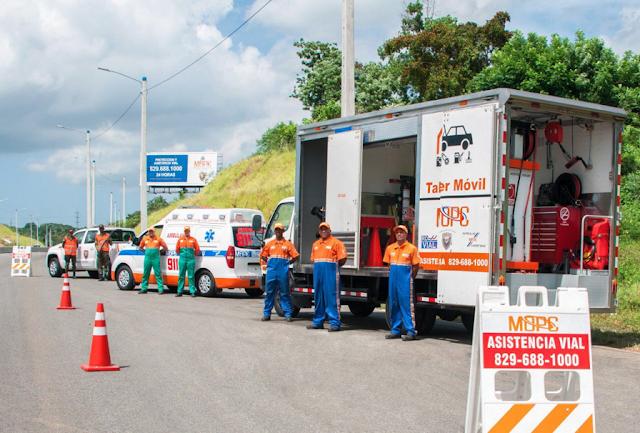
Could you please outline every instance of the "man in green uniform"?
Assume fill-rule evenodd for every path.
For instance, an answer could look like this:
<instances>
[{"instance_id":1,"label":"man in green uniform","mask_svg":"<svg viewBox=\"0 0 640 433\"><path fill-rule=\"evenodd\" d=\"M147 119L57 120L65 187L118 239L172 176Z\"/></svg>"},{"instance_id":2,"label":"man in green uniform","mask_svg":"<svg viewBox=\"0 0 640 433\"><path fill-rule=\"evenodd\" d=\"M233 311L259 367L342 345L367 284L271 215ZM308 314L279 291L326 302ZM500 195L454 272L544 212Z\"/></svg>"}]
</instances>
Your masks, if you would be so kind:
<instances>
[{"instance_id":1,"label":"man in green uniform","mask_svg":"<svg viewBox=\"0 0 640 433\"><path fill-rule=\"evenodd\" d=\"M184 229L184 234L178 241L176 245L176 251L179 255L179 277L176 297L181 297L184 289L185 281L185 274L187 275L191 297L196 297L195 280L194 272L195 270L195 257L200 255L200 248L196 239L190 236L190 227L186 226Z\"/></svg>"},{"instance_id":2,"label":"man in green uniform","mask_svg":"<svg viewBox=\"0 0 640 433\"><path fill-rule=\"evenodd\" d=\"M146 235L141 241L139 247L140 250L145 252L144 267L143 277L140 292L137 294L146 294L148 286L151 271L152 267L157 282L158 292L161 296L164 290L160 262L160 253L167 250L167 245L160 237L155 235L155 230L151 227Z\"/></svg>"}]
</instances>

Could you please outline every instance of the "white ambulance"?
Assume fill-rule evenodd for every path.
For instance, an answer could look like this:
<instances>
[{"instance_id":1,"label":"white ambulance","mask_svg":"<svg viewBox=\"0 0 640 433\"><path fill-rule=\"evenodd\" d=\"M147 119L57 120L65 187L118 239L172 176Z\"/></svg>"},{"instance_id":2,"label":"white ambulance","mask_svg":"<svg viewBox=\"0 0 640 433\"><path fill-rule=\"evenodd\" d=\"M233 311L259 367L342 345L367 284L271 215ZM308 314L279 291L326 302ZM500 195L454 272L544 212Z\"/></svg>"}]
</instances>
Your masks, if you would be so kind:
<instances>
[{"instance_id":1,"label":"white ambulance","mask_svg":"<svg viewBox=\"0 0 640 433\"><path fill-rule=\"evenodd\" d=\"M195 275L197 292L204 296L215 296L223 289L244 289L250 297L262 296L260 259L261 237L252 227L252 223L259 218L258 228L264 217L259 210L249 209L178 208L172 211L162 220L154 226L156 233L167 243L168 252L160 257L164 284L170 287L177 287L179 275L179 257L175 250L178 239L183 235L184 227L188 225L191 229L191 235L196 238L200 246L201 252L196 258ZM120 290L130 290L142 282L144 254L136 245L120 250L112 266L112 279L115 279ZM135 245L147 233L143 232L136 240ZM155 277L152 273L150 284L156 284Z\"/></svg>"}]
</instances>

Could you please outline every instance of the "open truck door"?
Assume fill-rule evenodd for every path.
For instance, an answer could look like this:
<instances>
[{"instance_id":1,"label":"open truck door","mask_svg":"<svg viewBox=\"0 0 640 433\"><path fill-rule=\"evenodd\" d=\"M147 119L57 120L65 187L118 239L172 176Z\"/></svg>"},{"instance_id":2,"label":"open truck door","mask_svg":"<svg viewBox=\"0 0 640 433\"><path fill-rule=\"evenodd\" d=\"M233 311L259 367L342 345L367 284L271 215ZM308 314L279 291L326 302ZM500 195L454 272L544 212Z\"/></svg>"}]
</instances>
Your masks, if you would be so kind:
<instances>
[{"instance_id":1,"label":"open truck door","mask_svg":"<svg viewBox=\"0 0 640 433\"><path fill-rule=\"evenodd\" d=\"M363 145L362 130L351 130L345 132L337 133L328 137L327 160L326 205L325 219L331 226L333 236L341 240L345 245L348 255L348 259L344 267L358 269L360 261L360 231Z\"/></svg>"},{"instance_id":2,"label":"open truck door","mask_svg":"<svg viewBox=\"0 0 640 433\"><path fill-rule=\"evenodd\" d=\"M493 228L497 225L496 218L503 180L496 170L498 152L496 135L497 121L495 104L430 113L422 115L422 130L419 198L419 249L421 257L421 269L437 271L437 303L452 305L473 306L479 286L491 284L491 262L496 241ZM464 130L466 147L452 140L451 130Z\"/></svg>"}]
</instances>

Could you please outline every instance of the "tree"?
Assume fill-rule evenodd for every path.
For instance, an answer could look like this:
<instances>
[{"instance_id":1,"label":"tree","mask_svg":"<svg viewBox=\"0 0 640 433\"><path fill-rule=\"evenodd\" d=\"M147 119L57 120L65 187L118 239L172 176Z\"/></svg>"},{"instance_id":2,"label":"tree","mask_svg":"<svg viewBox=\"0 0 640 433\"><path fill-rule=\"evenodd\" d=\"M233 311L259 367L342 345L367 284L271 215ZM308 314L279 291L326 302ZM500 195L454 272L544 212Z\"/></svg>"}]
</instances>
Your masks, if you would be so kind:
<instances>
[{"instance_id":1,"label":"tree","mask_svg":"<svg viewBox=\"0 0 640 433\"><path fill-rule=\"evenodd\" d=\"M408 18L403 19L403 28L400 35L386 42L379 50L381 57L388 60L389 67L400 72L402 85L408 86L406 97L412 102L424 101L459 95L465 92L468 82L478 73L490 64L491 53L504 46L511 36L511 32L505 29L506 22L510 20L509 13L499 12L482 26L472 22L460 24L455 17L447 16L439 18L423 17L420 7L420 2L409 4L407 10Z\"/></svg>"},{"instance_id":2,"label":"tree","mask_svg":"<svg viewBox=\"0 0 640 433\"><path fill-rule=\"evenodd\" d=\"M290 120L288 123L282 122L273 127L268 129L257 142L258 149L258 153L265 153L273 151L281 151L287 149L294 149L296 144L296 135L297 125Z\"/></svg>"}]
</instances>

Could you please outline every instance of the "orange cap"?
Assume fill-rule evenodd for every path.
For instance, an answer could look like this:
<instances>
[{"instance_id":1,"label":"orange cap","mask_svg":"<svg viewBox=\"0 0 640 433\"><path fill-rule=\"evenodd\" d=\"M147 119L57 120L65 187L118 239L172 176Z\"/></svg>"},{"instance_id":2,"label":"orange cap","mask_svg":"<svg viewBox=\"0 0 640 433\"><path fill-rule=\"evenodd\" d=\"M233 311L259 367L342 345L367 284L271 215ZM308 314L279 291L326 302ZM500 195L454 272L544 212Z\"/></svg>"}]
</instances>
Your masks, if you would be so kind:
<instances>
[{"instance_id":1,"label":"orange cap","mask_svg":"<svg viewBox=\"0 0 640 433\"><path fill-rule=\"evenodd\" d=\"M402 225L399 225L393 228L393 232L394 234L397 230L401 229L405 231L405 233L408 233L408 230L406 226Z\"/></svg>"},{"instance_id":2,"label":"orange cap","mask_svg":"<svg viewBox=\"0 0 640 433\"><path fill-rule=\"evenodd\" d=\"M274 230L276 229L280 229L284 230L284 226L283 223L276 223L274 226Z\"/></svg>"},{"instance_id":3,"label":"orange cap","mask_svg":"<svg viewBox=\"0 0 640 433\"><path fill-rule=\"evenodd\" d=\"M148 229L148 233L152 232L155 233L155 229L152 227Z\"/></svg>"},{"instance_id":4,"label":"orange cap","mask_svg":"<svg viewBox=\"0 0 640 433\"><path fill-rule=\"evenodd\" d=\"M329 229L331 229L330 225L326 222L322 222L319 224L319 228L325 227Z\"/></svg>"},{"instance_id":5,"label":"orange cap","mask_svg":"<svg viewBox=\"0 0 640 433\"><path fill-rule=\"evenodd\" d=\"M188 231L186 230L190 231L190 227L189 226L185 226L184 229L184 231Z\"/></svg>"}]
</instances>

